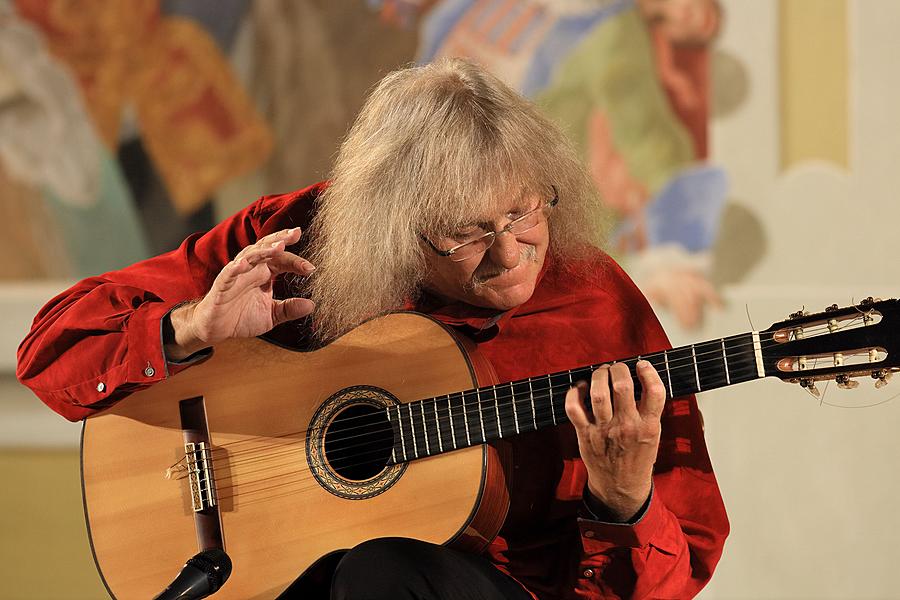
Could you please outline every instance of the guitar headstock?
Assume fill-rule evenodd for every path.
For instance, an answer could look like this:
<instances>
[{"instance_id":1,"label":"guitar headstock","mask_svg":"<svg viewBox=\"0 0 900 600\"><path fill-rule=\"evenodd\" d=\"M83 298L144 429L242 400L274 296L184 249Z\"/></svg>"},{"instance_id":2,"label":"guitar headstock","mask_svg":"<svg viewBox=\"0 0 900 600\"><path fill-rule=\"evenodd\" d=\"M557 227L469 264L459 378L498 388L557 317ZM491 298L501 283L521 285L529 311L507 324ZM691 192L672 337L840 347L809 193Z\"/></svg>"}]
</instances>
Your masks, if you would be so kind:
<instances>
[{"instance_id":1,"label":"guitar headstock","mask_svg":"<svg viewBox=\"0 0 900 600\"><path fill-rule=\"evenodd\" d=\"M855 305L840 308L835 304L818 313L809 314L803 311L791 314L787 320L776 323L760 334L761 347L766 373L792 383L797 383L818 395L815 385L817 381L834 380L841 388L853 388L859 385L858 378L872 379L878 388L885 386L893 372L900 370L900 299L880 300L869 297Z\"/></svg>"}]
</instances>

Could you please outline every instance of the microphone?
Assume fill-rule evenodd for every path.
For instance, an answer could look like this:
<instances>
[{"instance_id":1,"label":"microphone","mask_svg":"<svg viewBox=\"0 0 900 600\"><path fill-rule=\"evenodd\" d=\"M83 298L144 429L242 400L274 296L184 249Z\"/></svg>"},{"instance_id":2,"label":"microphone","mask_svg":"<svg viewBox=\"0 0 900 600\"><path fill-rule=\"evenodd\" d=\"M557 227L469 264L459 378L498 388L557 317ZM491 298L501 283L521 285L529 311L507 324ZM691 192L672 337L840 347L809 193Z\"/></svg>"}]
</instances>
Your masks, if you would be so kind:
<instances>
[{"instance_id":1,"label":"microphone","mask_svg":"<svg viewBox=\"0 0 900 600\"><path fill-rule=\"evenodd\" d=\"M214 593L227 581L232 569L232 563L229 557L222 549L214 548L199 553L187 561L179 574L165 590L153 600L198 600Z\"/></svg>"}]
</instances>

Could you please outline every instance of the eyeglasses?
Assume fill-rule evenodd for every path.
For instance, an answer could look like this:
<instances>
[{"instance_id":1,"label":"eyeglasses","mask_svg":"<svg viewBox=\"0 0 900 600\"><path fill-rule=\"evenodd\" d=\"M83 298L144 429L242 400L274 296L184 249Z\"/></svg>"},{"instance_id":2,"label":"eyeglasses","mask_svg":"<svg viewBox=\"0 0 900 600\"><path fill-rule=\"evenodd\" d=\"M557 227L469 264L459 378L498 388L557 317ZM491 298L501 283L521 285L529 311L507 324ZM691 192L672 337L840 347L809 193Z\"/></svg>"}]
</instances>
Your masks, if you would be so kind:
<instances>
[{"instance_id":1,"label":"eyeglasses","mask_svg":"<svg viewBox=\"0 0 900 600\"><path fill-rule=\"evenodd\" d=\"M461 262L486 252L492 245L499 234L507 233L517 236L523 234L537 226L540 222L541 214L547 212L559 202L558 192L555 186L551 186L553 193L553 197L539 206L526 212L509 222L500 231L484 231L481 227L470 234L466 235L464 239L456 239L459 243L447 250L441 250L424 235L420 236L439 256L448 257L454 262Z\"/></svg>"}]
</instances>

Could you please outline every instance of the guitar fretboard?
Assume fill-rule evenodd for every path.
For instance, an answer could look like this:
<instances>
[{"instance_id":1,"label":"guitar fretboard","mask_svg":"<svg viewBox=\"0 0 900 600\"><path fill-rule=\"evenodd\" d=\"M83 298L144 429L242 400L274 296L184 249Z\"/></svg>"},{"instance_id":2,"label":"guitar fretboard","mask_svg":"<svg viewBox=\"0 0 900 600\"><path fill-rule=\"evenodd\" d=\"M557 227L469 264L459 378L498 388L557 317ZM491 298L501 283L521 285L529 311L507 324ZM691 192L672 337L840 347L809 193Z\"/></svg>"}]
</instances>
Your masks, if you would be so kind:
<instances>
[{"instance_id":1,"label":"guitar fretboard","mask_svg":"<svg viewBox=\"0 0 900 600\"><path fill-rule=\"evenodd\" d=\"M589 381L598 364L574 369L387 407L387 417L393 430L395 443L391 455L391 463L406 462L568 422L564 407L567 390L578 381ZM617 361L627 365L632 373L636 398L640 397L641 386L635 371L636 363L642 359L649 361L658 372L665 387L667 398L676 398L764 377L758 334L752 332Z\"/></svg>"}]
</instances>

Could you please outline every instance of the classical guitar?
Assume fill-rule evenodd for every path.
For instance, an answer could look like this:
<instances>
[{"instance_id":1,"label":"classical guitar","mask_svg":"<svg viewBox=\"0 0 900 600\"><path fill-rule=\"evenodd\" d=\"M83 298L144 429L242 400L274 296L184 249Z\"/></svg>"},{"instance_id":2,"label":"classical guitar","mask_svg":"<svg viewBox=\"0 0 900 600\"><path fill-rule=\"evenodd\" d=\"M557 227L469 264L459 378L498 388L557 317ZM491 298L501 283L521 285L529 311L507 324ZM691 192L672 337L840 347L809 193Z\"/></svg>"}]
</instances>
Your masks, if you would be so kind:
<instances>
[{"instance_id":1,"label":"classical guitar","mask_svg":"<svg viewBox=\"0 0 900 600\"><path fill-rule=\"evenodd\" d=\"M113 598L151 598L169 583L186 559L207 548L225 548L235 565L230 579L217 594L221 599L275 598L313 565L365 540L386 536L405 536L479 551L494 537L506 516L507 498L500 456L489 442L565 422L564 395L574 380L589 379L593 365L508 383L495 383L490 367L469 346L432 319L415 313L395 313L368 322L325 347L311 352L292 351L258 339L234 340L218 345L210 359L148 389L132 395L83 423L82 474L85 513L97 566ZM649 360L659 372L670 398L772 376L814 390L818 380L835 380L842 388L858 385L857 377L872 378L880 388L900 365L900 300L872 300L815 314L797 313L767 329L620 360L633 368L639 357Z\"/></svg>"}]
</instances>

